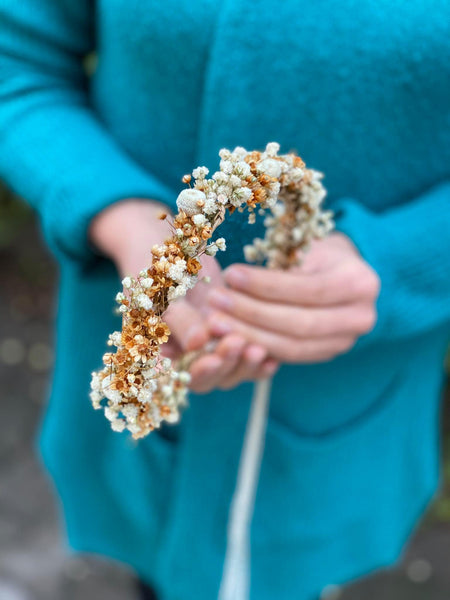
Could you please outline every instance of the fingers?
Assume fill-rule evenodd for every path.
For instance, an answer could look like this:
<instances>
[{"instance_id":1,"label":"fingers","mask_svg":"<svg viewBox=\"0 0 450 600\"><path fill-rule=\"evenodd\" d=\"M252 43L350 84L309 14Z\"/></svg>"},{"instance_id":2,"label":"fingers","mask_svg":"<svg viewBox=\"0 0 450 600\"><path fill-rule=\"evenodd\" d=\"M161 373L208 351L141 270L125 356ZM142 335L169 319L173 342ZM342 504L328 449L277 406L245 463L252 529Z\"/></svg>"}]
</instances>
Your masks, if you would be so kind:
<instances>
[{"instance_id":1,"label":"fingers","mask_svg":"<svg viewBox=\"0 0 450 600\"><path fill-rule=\"evenodd\" d=\"M213 352L209 352L194 362L190 369L191 377L191 389L198 393L205 393L217 388L228 389L237 385L243 381L267 376L277 368L271 361L263 367L263 363L267 356L267 350L256 347L249 349L247 340L239 334L230 334L219 340ZM171 305L164 316L172 332L171 338L165 349L165 355L176 355L184 351L196 350L204 347L211 337L207 321L190 303L183 300L179 300Z\"/></svg>"},{"instance_id":2,"label":"fingers","mask_svg":"<svg viewBox=\"0 0 450 600\"><path fill-rule=\"evenodd\" d=\"M338 355L348 351L354 344L357 337L349 335L318 338L301 339L279 334L250 325L223 313L215 313L208 318L210 330L213 334L218 336L237 332L251 343L267 348L270 356L279 362L298 363L311 363L327 361Z\"/></svg>"},{"instance_id":3,"label":"fingers","mask_svg":"<svg viewBox=\"0 0 450 600\"><path fill-rule=\"evenodd\" d=\"M239 335L226 336L219 341L213 353L201 357L193 363L190 370L191 378L191 389L198 393L204 393L219 387L236 368L240 360L246 344L245 340Z\"/></svg>"},{"instance_id":4,"label":"fingers","mask_svg":"<svg viewBox=\"0 0 450 600\"><path fill-rule=\"evenodd\" d=\"M180 299L171 304L164 314L164 319L171 331L172 336L184 352L199 349L205 345L210 338L210 335L204 318L199 311L184 299Z\"/></svg>"},{"instance_id":5,"label":"fingers","mask_svg":"<svg viewBox=\"0 0 450 600\"><path fill-rule=\"evenodd\" d=\"M267 357L267 350L257 345L248 345L242 336L232 334L221 339L218 344L213 354L206 355L197 360L191 367L191 389L197 393L205 393L217 388L225 390L234 388L244 381L251 381L272 376L278 368L278 363L273 359Z\"/></svg>"},{"instance_id":6,"label":"fingers","mask_svg":"<svg viewBox=\"0 0 450 600\"><path fill-rule=\"evenodd\" d=\"M371 267L359 259L345 259L332 269L303 274L300 269L293 269L289 271L273 270L269 271L265 268L243 265L234 265L225 270L224 275L225 282L234 290L243 292L255 298L267 301L306 306L321 306L341 304L374 299L378 295L379 287L379 279Z\"/></svg>"},{"instance_id":7,"label":"fingers","mask_svg":"<svg viewBox=\"0 0 450 600\"><path fill-rule=\"evenodd\" d=\"M261 370L262 364L267 355L267 351L257 346L247 347L246 341L241 336L231 335L223 338L218 344L213 354L201 358L191 366L191 389L198 393L206 393L216 388L225 389L231 389L245 380L255 379L264 375ZM275 371L273 365L269 364L263 373Z\"/></svg>"},{"instance_id":8,"label":"fingers","mask_svg":"<svg viewBox=\"0 0 450 600\"><path fill-rule=\"evenodd\" d=\"M373 303L314 308L308 308L285 304L264 301L242 293L223 288L215 288L209 295L208 300L212 306L250 325L292 337L307 338L330 336L337 336L345 334L361 335L373 328L376 318L375 308Z\"/></svg>"},{"instance_id":9,"label":"fingers","mask_svg":"<svg viewBox=\"0 0 450 600\"><path fill-rule=\"evenodd\" d=\"M225 390L233 388L245 381L255 381L259 379L263 379L274 375L279 365L274 359L266 358L267 352L261 346L250 345L246 349L237 367L221 384L220 388Z\"/></svg>"},{"instance_id":10,"label":"fingers","mask_svg":"<svg viewBox=\"0 0 450 600\"><path fill-rule=\"evenodd\" d=\"M210 309L206 302L207 295L211 288L215 287L217 285L223 285L222 272L217 260L213 257L205 255L201 257L202 270L198 273L200 279L193 289L191 289L187 292L186 299L189 303L197 308L200 312L205 313ZM202 281L204 277L209 277L209 284Z\"/></svg>"}]
</instances>

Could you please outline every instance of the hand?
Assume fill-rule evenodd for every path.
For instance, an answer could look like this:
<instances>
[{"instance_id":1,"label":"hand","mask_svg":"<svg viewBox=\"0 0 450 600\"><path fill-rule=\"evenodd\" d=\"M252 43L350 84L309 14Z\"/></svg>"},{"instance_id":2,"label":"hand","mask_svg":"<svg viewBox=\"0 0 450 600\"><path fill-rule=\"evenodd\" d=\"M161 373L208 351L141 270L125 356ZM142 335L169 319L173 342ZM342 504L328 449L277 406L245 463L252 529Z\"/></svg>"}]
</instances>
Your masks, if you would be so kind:
<instances>
[{"instance_id":1,"label":"hand","mask_svg":"<svg viewBox=\"0 0 450 600\"><path fill-rule=\"evenodd\" d=\"M168 343L162 346L162 354L175 358L186 352L203 349L212 342L217 344L193 363L190 370L192 378L190 387L197 392L207 392L215 388L223 389L233 387L244 380L265 377L276 371L277 363L272 359L267 359L267 351L258 345L247 343L244 337L239 334L226 335L218 341L213 339L207 324L208 307L206 297L209 286L223 285L221 269L213 257L203 256L201 260L203 267L200 273L200 277L207 275L212 279L210 284L199 282L194 289L189 291L187 296L172 303L163 316L172 332ZM169 234L167 223L160 220L160 214L167 211L167 207L156 202L133 199L127 199L112 205L95 217L90 228L90 238L102 252L114 261L121 276L137 273L151 262L150 248L155 244L161 244Z\"/></svg>"},{"instance_id":2,"label":"hand","mask_svg":"<svg viewBox=\"0 0 450 600\"><path fill-rule=\"evenodd\" d=\"M239 333L250 342L267 348L270 356L278 361L293 363L313 363L327 361L351 349L358 337L369 332L374 327L376 320L375 304L380 290L380 282L376 273L362 258L348 237L340 233L334 233L324 240L314 242L301 267L292 268L288 271L277 270L269 271L263 268L243 265L233 265L224 272L224 279L229 288L218 288L211 291L209 298L210 305L218 310L209 317L210 330L216 335Z\"/></svg>"}]
</instances>

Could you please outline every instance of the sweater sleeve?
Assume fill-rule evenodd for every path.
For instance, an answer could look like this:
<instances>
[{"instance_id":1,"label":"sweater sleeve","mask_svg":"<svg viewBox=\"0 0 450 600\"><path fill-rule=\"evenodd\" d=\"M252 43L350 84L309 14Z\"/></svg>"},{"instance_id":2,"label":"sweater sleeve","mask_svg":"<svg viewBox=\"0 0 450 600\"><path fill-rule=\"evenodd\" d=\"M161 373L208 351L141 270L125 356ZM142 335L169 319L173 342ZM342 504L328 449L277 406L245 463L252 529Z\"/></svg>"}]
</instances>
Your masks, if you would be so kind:
<instances>
[{"instance_id":1,"label":"sweater sleeve","mask_svg":"<svg viewBox=\"0 0 450 600\"><path fill-rule=\"evenodd\" d=\"M56 254L77 259L89 258L91 252L87 236L89 221L94 215L113 202L129 197L150 198L168 204L174 204L173 192L153 175L139 165L126 153L103 125L89 105L88 80L83 67L84 56L95 48L94 1L87 0L0 0L0 175L15 191L36 208L41 218L45 237Z\"/></svg>"},{"instance_id":2,"label":"sweater sleeve","mask_svg":"<svg viewBox=\"0 0 450 600\"><path fill-rule=\"evenodd\" d=\"M366 261L375 269L381 280L381 290L377 305L378 321L373 331L361 339L362 345L377 340L390 340L405 339L435 328L445 328L450 338L450 182L445 180L411 201L380 213L374 213L355 199L347 198L338 201L335 206L337 228L351 238Z\"/></svg>"}]
</instances>

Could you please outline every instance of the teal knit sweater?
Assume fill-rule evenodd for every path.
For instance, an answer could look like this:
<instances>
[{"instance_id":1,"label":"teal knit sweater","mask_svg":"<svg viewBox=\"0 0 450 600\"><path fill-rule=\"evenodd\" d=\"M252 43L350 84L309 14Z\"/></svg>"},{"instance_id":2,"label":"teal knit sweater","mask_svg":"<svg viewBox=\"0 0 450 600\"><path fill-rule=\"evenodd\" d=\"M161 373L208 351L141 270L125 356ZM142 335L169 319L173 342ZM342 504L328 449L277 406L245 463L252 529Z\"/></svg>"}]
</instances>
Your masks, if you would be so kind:
<instances>
[{"instance_id":1,"label":"teal knit sweater","mask_svg":"<svg viewBox=\"0 0 450 600\"><path fill-rule=\"evenodd\" d=\"M86 233L90 219L107 205L126 197L148 197L174 206L182 175L201 163L214 170L220 147L262 148L268 141L280 141L283 152L296 148L309 166L325 171L330 207L336 211L338 228L349 235L382 279L377 326L347 354L325 364L283 366L274 381L265 451L252 526L252 600L311 600L327 584L344 582L395 560L438 485L439 446L438 421L443 359L450 332L450 37L447 0L319 0L312 2L261 0L166 0L161 3L129 0L0 0L0 175L39 211L46 239L61 264L57 327L57 356L50 402L39 438L41 453L61 498L69 542L74 549L105 554L125 562L158 589L161 600L210 600L217 596L224 556L228 513L251 394L249 383L231 392L194 396L179 425L163 429L137 444L111 430L101 414L92 410L88 398L90 372L98 367L108 333L119 327L112 300L120 284L114 265L91 250ZM250 234L237 218L227 222L225 237L236 240L224 261L242 260L241 247ZM82 59L96 49L99 63L91 79L86 76Z\"/></svg>"}]
</instances>

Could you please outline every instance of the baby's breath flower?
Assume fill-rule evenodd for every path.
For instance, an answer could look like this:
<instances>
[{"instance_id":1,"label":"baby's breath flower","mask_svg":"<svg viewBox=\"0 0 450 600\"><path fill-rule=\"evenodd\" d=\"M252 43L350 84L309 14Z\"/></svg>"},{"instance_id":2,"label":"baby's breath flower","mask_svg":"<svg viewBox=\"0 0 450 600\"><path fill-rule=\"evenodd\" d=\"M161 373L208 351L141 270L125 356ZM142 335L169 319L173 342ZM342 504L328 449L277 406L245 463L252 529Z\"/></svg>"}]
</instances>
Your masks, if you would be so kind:
<instances>
[{"instance_id":1,"label":"baby's breath flower","mask_svg":"<svg viewBox=\"0 0 450 600\"><path fill-rule=\"evenodd\" d=\"M232 154L229 149L224 148L219 151L219 157L224 160L230 160ZM246 154L246 151L245 152Z\"/></svg>"},{"instance_id":2,"label":"baby's breath flower","mask_svg":"<svg viewBox=\"0 0 450 600\"><path fill-rule=\"evenodd\" d=\"M178 373L178 378L181 383L186 384L186 385L190 383L191 379L191 377L190 373L185 371L180 371L182 372Z\"/></svg>"},{"instance_id":3,"label":"baby's breath flower","mask_svg":"<svg viewBox=\"0 0 450 600\"><path fill-rule=\"evenodd\" d=\"M171 286L168 290L168 298L169 302L171 302L177 299L185 296L188 290L189 289L185 286L181 285L176 285L178 286Z\"/></svg>"},{"instance_id":4,"label":"baby's breath flower","mask_svg":"<svg viewBox=\"0 0 450 600\"><path fill-rule=\"evenodd\" d=\"M162 386L161 390L164 396L169 397L171 396L173 391L173 387L171 385L167 384L163 386Z\"/></svg>"},{"instance_id":5,"label":"baby's breath flower","mask_svg":"<svg viewBox=\"0 0 450 600\"><path fill-rule=\"evenodd\" d=\"M136 421L138 414L138 408L135 404L129 404L123 408L122 409L122 413L126 419L128 423L133 423Z\"/></svg>"},{"instance_id":6,"label":"baby's breath flower","mask_svg":"<svg viewBox=\"0 0 450 600\"><path fill-rule=\"evenodd\" d=\"M233 163L229 160L222 159L220 163L220 168L223 173L228 175L232 173L233 169Z\"/></svg>"},{"instance_id":7,"label":"baby's breath flower","mask_svg":"<svg viewBox=\"0 0 450 600\"><path fill-rule=\"evenodd\" d=\"M215 242L216 245L219 250L224 251L226 250L226 242L225 238L221 237L222 238L218 238Z\"/></svg>"},{"instance_id":8,"label":"baby's breath flower","mask_svg":"<svg viewBox=\"0 0 450 600\"><path fill-rule=\"evenodd\" d=\"M251 189L247 187L243 187L233 191L233 196L241 203L247 202L252 197L253 193Z\"/></svg>"},{"instance_id":9,"label":"baby's breath flower","mask_svg":"<svg viewBox=\"0 0 450 600\"><path fill-rule=\"evenodd\" d=\"M222 185L228 183L228 178L227 174L221 171L218 171L214 173L213 178L216 183L217 184Z\"/></svg>"},{"instance_id":10,"label":"baby's breath flower","mask_svg":"<svg viewBox=\"0 0 450 600\"><path fill-rule=\"evenodd\" d=\"M236 163L234 168L234 172L240 177L244 180L251 175L251 169L248 163L242 160Z\"/></svg>"},{"instance_id":11,"label":"baby's breath flower","mask_svg":"<svg viewBox=\"0 0 450 600\"><path fill-rule=\"evenodd\" d=\"M267 156L272 157L276 156L280 149L280 145L276 142L272 142L267 144L265 152L266 152Z\"/></svg>"},{"instance_id":12,"label":"baby's breath flower","mask_svg":"<svg viewBox=\"0 0 450 600\"><path fill-rule=\"evenodd\" d=\"M244 245L244 255L247 262L256 262L258 259L258 253L254 246L250 245L246 245L245 247Z\"/></svg>"},{"instance_id":13,"label":"baby's breath flower","mask_svg":"<svg viewBox=\"0 0 450 600\"><path fill-rule=\"evenodd\" d=\"M140 284L144 289L148 289L152 287L154 281L152 278L148 277L143 277L145 278L141 279Z\"/></svg>"},{"instance_id":14,"label":"baby's breath flower","mask_svg":"<svg viewBox=\"0 0 450 600\"><path fill-rule=\"evenodd\" d=\"M151 300L147 294L143 293L140 293L136 298L136 302L139 307L144 309L145 310L149 310L152 308L153 304L152 300Z\"/></svg>"},{"instance_id":15,"label":"baby's breath flower","mask_svg":"<svg viewBox=\"0 0 450 600\"><path fill-rule=\"evenodd\" d=\"M171 369L172 363L171 359L167 358L162 359L161 364L162 368L165 370Z\"/></svg>"},{"instance_id":16,"label":"baby's breath flower","mask_svg":"<svg viewBox=\"0 0 450 600\"><path fill-rule=\"evenodd\" d=\"M272 158L266 158L258 164L258 170L259 172L267 174L268 176L278 178L283 171L283 162Z\"/></svg>"},{"instance_id":17,"label":"baby's breath flower","mask_svg":"<svg viewBox=\"0 0 450 600\"><path fill-rule=\"evenodd\" d=\"M115 410L109 407L106 407L104 411L105 416L109 421L113 421L116 420L117 416L117 410Z\"/></svg>"},{"instance_id":18,"label":"baby's breath flower","mask_svg":"<svg viewBox=\"0 0 450 600\"><path fill-rule=\"evenodd\" d=\"M116 331L109 335L108 344L109 345L113 345L117 347L121 346L121 332Z\"/></svg>"},{"instance_id":19,"label":"baby's breath flower","mask_svg":"<svg viewBox=\"0 0 450 600\"><path fill-rule=\"evenodd\" d=\"M199 226L204 225L207 221L206 216L203 214L195 214L192 219L195 224L195 225Z\"/></svg>"},{"instance_id":20,"label":"baby's breath flower","mask_svg":"<svg viewBox=\"0 0 450 600\"><path fill-rule=\"evenodd\" d=\"M132 279L128 276L127 276L122 280L122 284L124 288L128 289L131 287L132 283Z\"/></svg>"},{"instance_id":21,"label":"baby's breath flower","mask_svg":"<svg viewBox=\"0 0 450 600\"><path fill-rule=\"evenodd\" d=\"M208 175L209 171L209 169L203 166L204 167L197 167L197 168L193 170L192 174L195 179L199 179L202 180Z\"/></svg>"},{"instance_id":22,"label":"baby's breath flower","mask_svg":"<svg viewBox=\"0 0 450 600\"><path fill-rule=\"evenodd\" d=\"M103 400L103 394L99 393L101 392L95 391L94 390L89 393L90 397L93 407L93 408L97 410L102 408L101 403L102 398Z\"/></svg>"},{"instance_id":23,"label":"baby's breath flower","mask_svg":"<svg viewBox=\"0 0 450 600\"><path fill-rule=\"evenodd\" d=\"M184 259L180 259L169 267L168 275L173 281L180 282L183 278L186 271L187 263Z\"/></svg>"},{"instance_id":24,"label":"baby's breath flower","mask_svg":"<svg viewBox=\"0 0 450 600\"><path fill-rule=\"evenodd\" d=\"M126 424L124 420L122 419L116 419L112 421L111 422L111 429L116 432L123 432L123 431L125 428Z\"/></svg>"},{"instance_id":25,"label":"baby's breath flower","mask_svg":"<svg viewBox=\"0 0 450 600\"><path fill-rule=\"evenodd\" d=\"M128 423L126 426L127 430L131 432L134 436L142 432L141 427L139 424L135 423Z\"/></svg>"}]
</instances>

